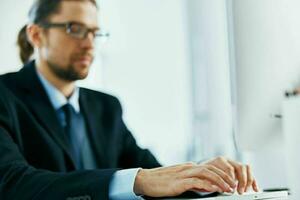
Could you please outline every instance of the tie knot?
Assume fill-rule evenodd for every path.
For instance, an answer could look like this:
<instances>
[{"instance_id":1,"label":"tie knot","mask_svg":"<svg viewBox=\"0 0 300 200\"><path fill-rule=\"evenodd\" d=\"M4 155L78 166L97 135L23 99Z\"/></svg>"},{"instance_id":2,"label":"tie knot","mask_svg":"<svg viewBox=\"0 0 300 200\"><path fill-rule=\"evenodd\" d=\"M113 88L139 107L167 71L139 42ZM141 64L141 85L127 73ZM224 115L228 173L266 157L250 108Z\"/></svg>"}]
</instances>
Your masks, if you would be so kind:
<instances>
[{"instance_id":1,"label":"tie knot","mask_svg":"<svg viewBox=\"0 0 300 200\"><path fill-rule=\"evenodd\" d=\"M65 115L67 123L69 122L74 115L75 113L75 111L72 105L68 103L66 104L63 106L62 105L62 109Z\"/></svg>"},{"instance_id":2,"label":"tie knot","mask_svg":"<svg viewBox=\"0 0 300 200\"><path fill-rule=\"evenodd\" d=\"M70 103L67 103L61 107L64 112L68 113L72 112L74 108L73 107Z\"/></svg>"}]
</instances>

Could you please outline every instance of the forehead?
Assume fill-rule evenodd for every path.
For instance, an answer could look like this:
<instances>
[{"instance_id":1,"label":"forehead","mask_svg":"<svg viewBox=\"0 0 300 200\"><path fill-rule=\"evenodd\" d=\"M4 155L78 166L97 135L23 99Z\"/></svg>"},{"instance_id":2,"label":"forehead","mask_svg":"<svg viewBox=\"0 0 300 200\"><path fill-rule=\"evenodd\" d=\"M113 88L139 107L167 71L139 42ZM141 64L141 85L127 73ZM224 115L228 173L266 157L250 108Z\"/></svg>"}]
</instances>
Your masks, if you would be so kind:
<instances>
[{"instance_id":1,"label":"forehead","mask_svg":"<svg viewBox=\"0 0 300 200\"><path fill-rule=\"evenodd\" d=\"M88 1L80 1L76 0L72 1L62 1L59 10L59 12L54 14L49 18L53 22L69 22L73 21L75 22L79 22L86 25L90 27L98 27L98 21L97 14L98 12L96 7L92 2Z\"/></svg>"}]
</instances>

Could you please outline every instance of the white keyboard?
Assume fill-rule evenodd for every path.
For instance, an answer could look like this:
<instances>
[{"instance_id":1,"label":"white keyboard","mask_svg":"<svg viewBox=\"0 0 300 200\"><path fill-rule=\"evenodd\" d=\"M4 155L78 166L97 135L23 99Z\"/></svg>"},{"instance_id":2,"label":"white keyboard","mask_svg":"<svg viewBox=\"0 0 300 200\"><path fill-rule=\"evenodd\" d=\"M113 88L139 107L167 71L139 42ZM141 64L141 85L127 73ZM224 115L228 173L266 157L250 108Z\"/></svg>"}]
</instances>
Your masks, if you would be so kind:
<instances>
[{"instance_id":1,"label":"white keyboard","mask_svg":"<svg viewBox=\"0 0 300 200\"><path fill-rule=\"evenodd\" d=\"M223 194L216 197L202 198L192 198L188 200L288 200L288 192L286 191L279 191L277 192L270 192L246 193L242 195L234 194ZM161 200L184 200L181 198L175 198L169 199L171 198L166 199L162 198Z\"/></svg>"}]
</instances>

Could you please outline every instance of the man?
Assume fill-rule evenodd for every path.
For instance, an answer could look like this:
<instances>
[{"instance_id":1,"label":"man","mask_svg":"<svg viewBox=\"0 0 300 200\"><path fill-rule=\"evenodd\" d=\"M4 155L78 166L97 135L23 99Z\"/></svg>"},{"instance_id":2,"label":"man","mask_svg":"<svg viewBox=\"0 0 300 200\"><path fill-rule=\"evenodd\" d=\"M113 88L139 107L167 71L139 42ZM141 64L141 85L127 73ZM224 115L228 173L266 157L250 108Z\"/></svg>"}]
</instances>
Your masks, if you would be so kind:
<instances>
[{"instance_id":1,"label":"man","mask_svg":"<svg viewBox=\"0 0 300 200\"><path fill-rule=\"evenodd\" d=\"M14 116L11 122L0 121L0 125L3 135L7 138L7 133L11 138L2 141L8 141L7 146L21 152L7 155L17 155L29 164L25 167L47 170L42 172L41 176L47 173L46 179L56 180L56 176L61 177L60 187L66 185L66 190L56 190L57 184L48 185L37 179L24 179L26 184L36 184L40 186L35 191L38 199L43 199L41 195L51 195L56 191L56 199L75 196L87 196L94 199L104 199L109 197L113 199L133 199L140 195L146 195L155 197L166 196L174 196L189 190L231 192L236 188L241 194L251 187L257 191L257 186L248 166L220 157L200 165L192 164L185 164L169 167L159 167L160 165L151 153L138 147L133 137L126 127L122 119L122 112L121 107L117 99L109 95L75 86L75 81L86 78L93 60L94 38L100 35L97 20L97 7L94 0L37 0L30 12L31 23L23 28L19 38L19 43L21 47L21 57L25 65L19 72L3 75L0 80L14 95L9 94L7 99L16 98L16 104L9 105L0 111L6 117ZM13 192L25 188L21 183L20 178L7 180L12 184L6 184L4 188L9 191L10 200L21 194ZM94 169L121 168L126 170L108 170L108 176L105 172ZM4 168L0 177L9 177L10 172ZM35 50L38 56L34 61L30 61L31 55ZM5 112L11 108L16 108L16 115ZM19 160L12 156L8 158L12 163ZM34 192L28 193L28 199L34 198ZM9 168L14 173L19 173L14 166ZM103 175L103 186L97 185ZM16 130L6 129L11 126L19 128ZM100 178L91 179L93 173ZM84 173L90 173L90 176L84 177ZM4 153L8 149L0 147ZM27 177L26 172L20 176ZM84 171L91 168L93 171ZM101 191L96 189L102 187Z\"/></svg>"}]
</instances>

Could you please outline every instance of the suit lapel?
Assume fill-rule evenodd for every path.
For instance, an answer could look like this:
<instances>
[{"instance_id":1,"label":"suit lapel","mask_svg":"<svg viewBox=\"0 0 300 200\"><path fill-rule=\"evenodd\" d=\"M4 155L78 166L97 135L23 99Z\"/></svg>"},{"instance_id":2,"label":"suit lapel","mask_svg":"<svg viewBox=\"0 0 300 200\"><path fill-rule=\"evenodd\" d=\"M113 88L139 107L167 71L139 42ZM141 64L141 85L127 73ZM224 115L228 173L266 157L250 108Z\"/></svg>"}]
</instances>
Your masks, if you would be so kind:
<instances>
[{"instance_id":1,"label":"suit lapel","mask_svg":"<svg viewBox=\"0 0 300 200\"><path fill-rule=\"evenodd\" d=\"M37 75L34 63L31 63L26 66L19 72L19 76L17 78L26 95L23 96L27 97L24 100L25 102L36 117L40 124L49 132L51 136L62 148L66 152L71 160L70 146L69 142L59 121L56 112L53 107L44 88L43 87Z\"/></svg>"},{"instance_id":2,"label":"suit lapel","mask_svg":"<svg viewBox=\"0 0 300 200\"><path fill-rule=\"evenodd\" d=\"M85 89L80 88L80 103L81 111L83 114L87 124L89 139L90 137L90 142L94 151L95 155L95 159L98 167L101 166L101 168L105 167L109 167L108 164L105 154L106 144L104 143L105 139L104 133L104 129L101 118L102 116L102 105L98 102L93 102L93 98L88 100L88 94L83 90Z\"/></svg>"}]
</instances>

